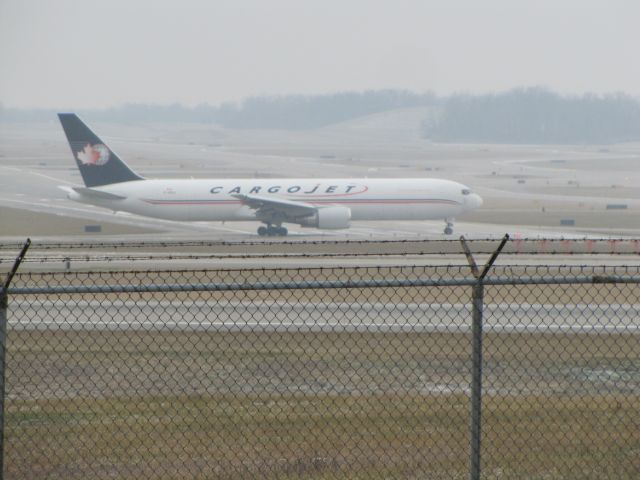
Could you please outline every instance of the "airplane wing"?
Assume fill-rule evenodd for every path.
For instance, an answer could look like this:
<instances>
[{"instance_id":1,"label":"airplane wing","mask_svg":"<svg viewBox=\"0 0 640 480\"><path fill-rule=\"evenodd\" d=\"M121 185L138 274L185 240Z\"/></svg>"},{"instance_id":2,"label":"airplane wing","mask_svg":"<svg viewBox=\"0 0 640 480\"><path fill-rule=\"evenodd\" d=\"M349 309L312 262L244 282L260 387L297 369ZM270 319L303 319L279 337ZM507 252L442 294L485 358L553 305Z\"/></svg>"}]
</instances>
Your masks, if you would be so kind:
<instances>
[{"instance_id":1,"label":"airplane wing","mask_svg":"<svg viewBox=\"0 0 640 480\"><path fill-rule=\"evenodd\" d=\"M254 195L234 194L232 196L238 199L250 208L256 210L259 216L264 216L266 217L280 215L287 218L296 217L302 217L312 215L317 212L317 208L307 203L288 200L276 197Z\"/></svg>"}]
</instances>

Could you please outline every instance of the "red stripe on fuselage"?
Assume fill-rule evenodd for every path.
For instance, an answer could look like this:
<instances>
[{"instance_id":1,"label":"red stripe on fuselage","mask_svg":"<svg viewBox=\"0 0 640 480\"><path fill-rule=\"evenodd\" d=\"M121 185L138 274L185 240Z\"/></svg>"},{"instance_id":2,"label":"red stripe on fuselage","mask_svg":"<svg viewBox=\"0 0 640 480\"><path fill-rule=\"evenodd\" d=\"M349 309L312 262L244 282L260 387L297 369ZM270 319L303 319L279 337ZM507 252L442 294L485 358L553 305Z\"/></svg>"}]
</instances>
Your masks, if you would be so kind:
<instances>
[{"instance_id":1,"label":"red stripe on fuselage","mask_svg":"<svg viewBox=\"0 0 640 480\"><path fill-rule=\"evenodd\" d=\"M400 204L431 204L435 203L455 205L460 205L460 203L453 200L439 199L351 199L329 200L318 200L304 202L311 205L334 204ZM243 205L244 203L238 200L162 200L144 199L143 201L153 205Z\"/></svg>"}]
</instances>

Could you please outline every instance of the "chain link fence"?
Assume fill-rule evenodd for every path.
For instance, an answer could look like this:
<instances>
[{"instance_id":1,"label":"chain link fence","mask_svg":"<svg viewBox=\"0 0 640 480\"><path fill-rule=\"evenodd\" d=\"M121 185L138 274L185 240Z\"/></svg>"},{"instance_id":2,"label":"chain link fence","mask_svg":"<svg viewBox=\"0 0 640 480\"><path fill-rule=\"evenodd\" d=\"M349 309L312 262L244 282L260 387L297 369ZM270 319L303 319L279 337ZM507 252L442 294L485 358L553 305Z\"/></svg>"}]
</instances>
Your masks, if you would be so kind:
<instances>
[{"instance_id":1,"label":"chain link fence","mask_svg":"<svg viewBox=\"0 0 640 480\"><path fill-rule=\"evenodd\" d=\"M4 448L4 478L39 479L136 478L309 478L313 479L426 478L528 478L640 478L640 268L632 267L497 266L481 281L470 274L469 266L397 266L303 268L17 273L8 292Z\"/></svg>"}]
</instances>

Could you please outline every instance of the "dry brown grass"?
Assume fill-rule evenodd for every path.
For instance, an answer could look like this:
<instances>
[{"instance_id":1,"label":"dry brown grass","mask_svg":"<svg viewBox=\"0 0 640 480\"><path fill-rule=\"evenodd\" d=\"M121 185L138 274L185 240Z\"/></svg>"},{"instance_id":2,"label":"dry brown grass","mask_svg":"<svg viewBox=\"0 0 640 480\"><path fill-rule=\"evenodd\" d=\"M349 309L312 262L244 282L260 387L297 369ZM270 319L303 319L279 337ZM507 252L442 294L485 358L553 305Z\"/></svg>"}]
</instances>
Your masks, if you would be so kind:
<instances>
[{"instance_id":1,"label":"dry brown grass","mask_svg":"<svg viewBox=\"0 0 640 480\"><path fill-rule=\"evenodd\" d=\"M15 332L10 332L6 448L6 472L10 478L390 478L467 478L469 401L467 394L470 337L463 334L288 333L144 332ZM486 478L637 478L640 471L640 359L637 335L539 335L488 335L486 339L483 463ZM601 373L614 371L618 378Z\"/></svg>"},{"instance_id":2,"label":"dry brown grass","mask_svg":"<svg viewBox=\"0 0 640 480\"><path fill-rule=\"evenodd\" d=\"M98 235L112 235L153 233L155 230L120 224L46 213L6 207L0 207L0 216L2 220L2 236L25 236L23 237L46 235L85 235L85 226L99 224L102 228L100 232L90 234L91 236Z\"/></svg>"}]
</instances>

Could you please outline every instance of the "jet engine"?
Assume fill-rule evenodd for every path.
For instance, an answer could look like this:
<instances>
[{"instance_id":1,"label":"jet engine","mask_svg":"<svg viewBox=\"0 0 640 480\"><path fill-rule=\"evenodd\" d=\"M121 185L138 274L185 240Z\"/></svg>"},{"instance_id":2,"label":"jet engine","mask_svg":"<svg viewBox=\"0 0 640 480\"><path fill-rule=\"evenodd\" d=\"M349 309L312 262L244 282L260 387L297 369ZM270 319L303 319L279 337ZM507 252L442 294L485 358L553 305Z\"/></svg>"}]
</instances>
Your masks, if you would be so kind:
<instances>
[{"instance_id":1,"label":"jet engine","mask_svg":"<svg viewBox=\"0 0 640 480\"><path fill-rule=\"evenodd\" d=\"M321 229L342 229L349 228L351 217L351 211L348 207L334 206L329 207L319 208L314 215L300 219L300 224L305 227L313 227Z\"/></svg>"}]
</instances>

